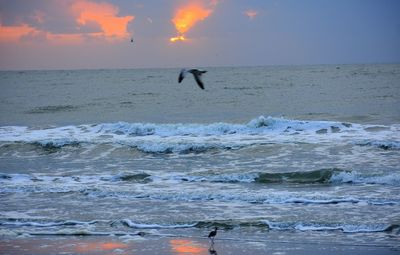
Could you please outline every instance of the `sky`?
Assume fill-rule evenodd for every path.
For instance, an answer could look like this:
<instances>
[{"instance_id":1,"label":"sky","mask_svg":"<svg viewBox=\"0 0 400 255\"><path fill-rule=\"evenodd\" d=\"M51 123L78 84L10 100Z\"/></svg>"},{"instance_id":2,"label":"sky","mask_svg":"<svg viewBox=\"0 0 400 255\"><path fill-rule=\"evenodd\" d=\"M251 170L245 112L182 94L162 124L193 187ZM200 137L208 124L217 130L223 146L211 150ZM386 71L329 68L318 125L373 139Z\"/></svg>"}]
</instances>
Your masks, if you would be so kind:
<instances>
[{"instance_id":1,"label":"sky","mask_svg":"<svg viewBox=\"0 0 400 255\"><path fill-rule=\"evenodd\" d=\"M396 0L0 0L0 70L63 69L134 68L202 67L217 66L251 66L274 65L386 63L400 63L400 1Z\"/></svg>"}]
</instances>

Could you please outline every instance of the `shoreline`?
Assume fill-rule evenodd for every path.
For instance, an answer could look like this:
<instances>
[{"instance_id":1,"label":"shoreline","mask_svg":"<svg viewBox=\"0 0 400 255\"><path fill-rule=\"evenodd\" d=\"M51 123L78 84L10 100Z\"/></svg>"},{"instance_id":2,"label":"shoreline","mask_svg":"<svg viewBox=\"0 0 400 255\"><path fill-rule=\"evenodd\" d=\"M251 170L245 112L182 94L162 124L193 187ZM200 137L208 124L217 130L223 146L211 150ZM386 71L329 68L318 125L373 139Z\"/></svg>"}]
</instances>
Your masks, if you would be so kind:
<instances>
[{"instance_id":1,"label":"shoreline","mask_svg":"<svg viewBox=\"0 0 400 255\"><path fill-rule=\"evenodd\" d=\"M229 238L216 238L213 246L206 237L164 235L143 237L139 235L109 236L101 235L92 236L48 235L30 235L28 236L16 236L18 237L4 236L0 237L0 251L2 255L13 254L40 254L44 255L51 254L130 254L152 255L155 254L174 255L195 254L199 255L216 254L252 254L256 255L267 254L322 254L326 255L343 254L382 254L398 254L400 247L383 246L364 244L348 244L321 242L312 243L299 240L294 241L276 240L260 240Z\"/></svg>"}]
</instances>

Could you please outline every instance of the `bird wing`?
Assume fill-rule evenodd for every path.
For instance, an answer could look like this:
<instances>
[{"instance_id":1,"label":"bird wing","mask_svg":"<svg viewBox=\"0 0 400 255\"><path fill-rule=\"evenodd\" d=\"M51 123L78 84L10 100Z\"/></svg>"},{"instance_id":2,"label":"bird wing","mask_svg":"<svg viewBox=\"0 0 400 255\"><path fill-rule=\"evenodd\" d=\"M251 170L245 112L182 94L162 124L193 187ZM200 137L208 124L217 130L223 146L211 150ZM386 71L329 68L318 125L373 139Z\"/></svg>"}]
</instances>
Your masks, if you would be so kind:
<instances>
[{"instance_id":1,"label":"bird wing","mask_svg":"<svg viewBox=\"0 0 400 255\"><path fill-rule=\"evenodd\" d=\"M184 69L182 69L179 75L178 82L181 83L183 79L184 79L186 74L186 70Z\"/></svg>"},{"instance_id":2,"label":"bird wing","mask_svg":"<svg viewBox=\"0 0 400 255\"><path fill-rule=\"evenodd\" d=\"M193 73L193 75L199 87L204 90L204 85L202 81L201 80L200 75L202 74Z\"/></svg>"}]
</instances>

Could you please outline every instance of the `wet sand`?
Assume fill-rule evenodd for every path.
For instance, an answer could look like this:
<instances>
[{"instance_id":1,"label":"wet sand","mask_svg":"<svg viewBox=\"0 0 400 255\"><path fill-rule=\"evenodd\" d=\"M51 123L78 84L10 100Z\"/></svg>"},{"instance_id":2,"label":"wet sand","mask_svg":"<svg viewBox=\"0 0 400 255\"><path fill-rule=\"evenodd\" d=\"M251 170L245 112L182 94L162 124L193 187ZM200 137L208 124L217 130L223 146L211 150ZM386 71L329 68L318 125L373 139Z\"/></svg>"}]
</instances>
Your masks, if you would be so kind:
<instances>
[{"instance_id":1,"label":"wet sand","mask_svg":"<svg viewBox=\"0 0 400 255\"><path fill-rule=\"evenodd\" d=\"M357 245L348 245L321 243L309 243L295 242L261 241L216 239L213 246L207 238L195 237L171 237L143 238L139 236L123 236L119 237L105 236L69 236L63 237L34 236L16 238L2 237L0 240L0 252L2 255L13 254L39 254L43 255L58 254L111 254L120 255L127 254L153 255L157 254L168 255L200 255L217 254L221 255L228 254L252 254L256 255L267 254L277 254L275 255L292 254L321 254L328 255L333 254L399 254L400 248L381 246Z\"/></svg>"}]
</instances>

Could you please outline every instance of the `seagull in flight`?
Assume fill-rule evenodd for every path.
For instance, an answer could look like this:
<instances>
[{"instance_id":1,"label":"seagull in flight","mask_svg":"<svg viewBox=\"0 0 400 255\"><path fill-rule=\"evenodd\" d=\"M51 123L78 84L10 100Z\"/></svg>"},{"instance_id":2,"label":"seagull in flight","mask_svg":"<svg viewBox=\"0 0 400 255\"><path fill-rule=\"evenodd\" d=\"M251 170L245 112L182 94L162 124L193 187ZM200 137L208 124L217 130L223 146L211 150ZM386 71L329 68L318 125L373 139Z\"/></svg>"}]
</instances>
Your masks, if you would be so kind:
<instances>
[{"instance_id":1,"label":"seagull in flight","mask_svg":"<svg viewBox=\"0 0 400 255\"><path fill-rule=\"evenodd\" d=\"M188 69L182 69L179 75L178 81L180 84L185 77L187 73L189 73L193 74L194 78L196 81L199 87L204 90L204 85L201 79L201 75L207 72L207 71L195 69L191 69L187 70Z\"/></svg>"}]
</instances>

